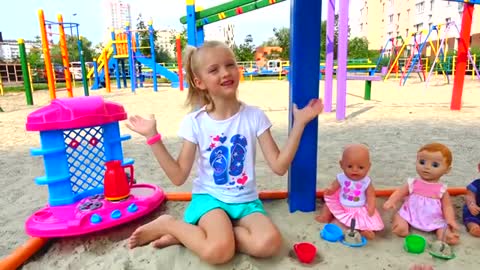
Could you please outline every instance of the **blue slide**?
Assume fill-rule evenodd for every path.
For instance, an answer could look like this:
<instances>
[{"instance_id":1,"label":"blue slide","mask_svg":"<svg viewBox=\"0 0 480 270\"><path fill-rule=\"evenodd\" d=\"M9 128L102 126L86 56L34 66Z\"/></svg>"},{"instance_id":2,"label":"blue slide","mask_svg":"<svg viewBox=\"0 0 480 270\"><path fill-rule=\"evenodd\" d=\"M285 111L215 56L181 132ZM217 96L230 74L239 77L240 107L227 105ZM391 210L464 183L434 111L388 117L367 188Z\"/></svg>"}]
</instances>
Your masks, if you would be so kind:
<instances>
[{"instance_id":1,"label":"blue slide","mask_svg":"<svg viewBox=\"0 0 480 270\"><path fill-rule=\"evenodd\" d=\"M179 86L179 79L177 74L169 70L163 66L155 62L150 58L146 58L144 55L137 51L135 56L135 60L149 68L153 70L153 66L156 65L156 72L157 74L162 76L169 80L171 83L171 87L176 88L180 87Z\"/></svg>"}]
</instances>

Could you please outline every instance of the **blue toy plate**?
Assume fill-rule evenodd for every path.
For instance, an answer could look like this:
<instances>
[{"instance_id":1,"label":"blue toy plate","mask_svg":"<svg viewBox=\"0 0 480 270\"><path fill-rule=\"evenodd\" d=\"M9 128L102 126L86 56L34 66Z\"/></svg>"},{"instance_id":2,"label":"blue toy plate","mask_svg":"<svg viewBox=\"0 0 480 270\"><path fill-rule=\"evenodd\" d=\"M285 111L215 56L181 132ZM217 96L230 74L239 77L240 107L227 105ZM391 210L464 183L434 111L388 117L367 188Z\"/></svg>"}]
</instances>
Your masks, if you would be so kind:
<instances>
[{"instance_id":1,"label":"blue toy plate","mask_svg":"<svg viewBox=\"0 0 480 270\"><path fill-rule=\"evenodd\" d=\"M342 239L339 241L343 244L350 247L361 247L366 245L367 244L367 240L363 235L361 238L362 242L357 244L355 244L349 243L345 241L343 236L342 235Z\"/></svg>"}]
</instances>

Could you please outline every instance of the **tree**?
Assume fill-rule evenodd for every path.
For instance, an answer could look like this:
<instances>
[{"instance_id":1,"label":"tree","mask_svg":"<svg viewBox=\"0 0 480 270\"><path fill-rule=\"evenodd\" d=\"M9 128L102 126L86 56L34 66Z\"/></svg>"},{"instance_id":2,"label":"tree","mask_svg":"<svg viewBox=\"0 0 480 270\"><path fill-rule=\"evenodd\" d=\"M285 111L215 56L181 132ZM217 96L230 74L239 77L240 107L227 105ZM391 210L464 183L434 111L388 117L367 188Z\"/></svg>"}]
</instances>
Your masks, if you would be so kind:
<instances>
[{"instance_id":1,"label":"tree","mask_svg":"<svg viewBox=\"0 0 480 270\"><path fill-rule=\"evenodd\" d=\"M158 46L155 50L155 61L158 63L164 63L173 62L173 60L171 56L167 50L160 46Z\"/></svg>"},{"instance_id":2,"label":"tree","mask_svg":"<svg viewBox=\"0 0 480 270\"><path fill-rule=\"evenodd\" d=\"M369 58L368 44L368 40L364 37L360 38L359 37L355 37L348 42L348 57L353 58Z\"/></svg>"},{"instance_id":3,"label":"tree","mask_svg":"<svg viewBox=\"0 0 480 270\"><path fill-rule=\"evenodd\" d=\"M148 56L152 55L151 54L150 43L150 34L148 30L148 28L144 21L141 12L138 16L137 21L136 28L139 32L138 33L138 42L137 47L140 47L140 51L143 55ZM157 39L157 31L153 29L154 44L156 43Z\"/></svg>"},{"instance_id":4,"label":"tree","mask_svg":"<svg viewBox=\"0 0 480 270\"><path fill-rule=\"evenodd\" d=\"M237 46L236 43L233 47L233 50L235 55L237 59L237 61L254 61L255 50L255 46L253 44L253 39L251 35L247 35L244 40L244 43L241 44Z\"/></svg>"},{"instance_id":5,"label":"tree","mask_svg":"<svg viewBox=\"0 0 480 270\"><path fill-rule=\"evenodd\" d=\"M66 39L69 61L71 62L80 61L78 45L78 40L76 36L66 35ZM92 47L92 42L86 38L82 36L81 39L82 43L84 60L88 62L88 61L92 61L95 55L95 51ZM60 42L50 47L50 51L52 63L57 64L63 65L60 46Z\"/></svg>"},{"instance_id":6,"label":"tree","mask_svg":"<svg viewBox=\"0 0 480 270\"><path fill-rule=\"evenodd\" d=\"M322 21L321 26L321 51L320 53L321 59L325 59L326 41L326 39L327 21ZM334 32L334 59L337 59L338 37L338 33L339 27L338 23L339 15L337 14L335 15ZM350 26L348 26L347 34L348 40L350 37L350 30L351 30Z\"/></svg>"},{"instance_id":7,"label":"tree","mask_svg":"<svg viewBox=\"0 0 480 270\"><path fill-rule=\"evenodd\" d=\"M185 27L184 27L182 31L179 33L181 46L181 49L184 50L187 45L187 31ZM175 55L174 57L175 59L177 54L176 39L176 35L173 35L171 41L170 39L170 44L172 44L174 48Z\"/></svg>"},{"instance_id":8,"label":"tree","mask_svg":"<svg viewBox=\"0 0 480 270\"><path fill-rule=\"evenodd\" d=\"M41 40L40 36L35 36L35 42L31 49L29 51L27 58L28 62L32 68L43 67L44 63L42 56Z\"/></svg>"}]
</instances>

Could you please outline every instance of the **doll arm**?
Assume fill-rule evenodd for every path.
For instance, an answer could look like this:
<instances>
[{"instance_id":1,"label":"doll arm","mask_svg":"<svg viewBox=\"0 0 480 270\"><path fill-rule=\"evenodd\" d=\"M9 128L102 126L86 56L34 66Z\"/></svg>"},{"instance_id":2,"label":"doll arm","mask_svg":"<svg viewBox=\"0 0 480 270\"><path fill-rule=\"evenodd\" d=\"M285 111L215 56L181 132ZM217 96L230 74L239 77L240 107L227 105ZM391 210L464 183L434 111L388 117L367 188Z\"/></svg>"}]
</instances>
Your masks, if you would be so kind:
<instances>
[{"instance_id":1,"label":"doll arm","mask_svg":"<svg viewBox=\"0 0 480 270\"><path fill-rule=\"evenodd\" d=\"M370 183L366 190L366 197L367 209L369 216L373 216L375 212L376 206L376 200L375 189L372 183Z\"/></svg>"},{"instance_id":2,"label":"doll arm","mask_svg":"<svg viewBox=\"0 0 480 270\"><path fill-rule=\"evenodd\" d=\"M465 203L471 214L475 216L479 214L480 212L480 207L477 205L475 193L470 190L467 189L467 193L465 199Z\"/></svg>"},{"instance_id":3,"label":"doll arm","mask_svg":"<svg viewBox=\"0 0 480 270\"><path fill-rule=\"evenodd\" d=\"M340 187L340 185L337 179L335 179L330 185L330 186L324 189L324 194L327 195L331 195L337 191Z\"/></svg>"},{"instance_id":4,"label":"doll arm","mask_svg":"<svg viewBox=\"0 0 480 270\"><path fill-rule=\"evenodd\" d=\"M408 184L405 184L395 190L384 204L383 207L385 210L394 209L396 208L396 204L402 199L409 194L409 189Z\"/></svg>"},{"instance_id":5,"label":"doll arm","mask_svg":"<svg viewBox=\"0 0 480 270\"><path fill-rule=\"evenodd\" d=\"M441 200L442 204L442 209L444 217L447 223L451 228L451 229L455 231L459 229L458 225L455 219L455 215L450 195L446 192L445 192Z\"/></svg>"}]
</instances>

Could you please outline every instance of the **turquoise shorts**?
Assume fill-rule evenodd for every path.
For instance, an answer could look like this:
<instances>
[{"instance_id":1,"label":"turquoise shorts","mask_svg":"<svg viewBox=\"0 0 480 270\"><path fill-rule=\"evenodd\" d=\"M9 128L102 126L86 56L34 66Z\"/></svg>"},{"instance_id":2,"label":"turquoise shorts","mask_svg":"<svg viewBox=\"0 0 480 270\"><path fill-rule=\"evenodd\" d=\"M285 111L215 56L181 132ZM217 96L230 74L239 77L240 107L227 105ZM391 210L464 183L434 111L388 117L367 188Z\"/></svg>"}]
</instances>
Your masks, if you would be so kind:
<instances>
[{"instance_id":1,"label":"turquoise shorts","mask_svg":"<svg viewBox=\"0 0 480 270\"><path fill-rule=\"evenodd\" d=\"M253 213L258 212L266 215L262 202L258 199L250 202L242 203L225 203L219 200L208 194L192 194L192 198L190 203L185 212L184 217L184 222L195 225L197 224L201 217L211 210L219 208L225 211L229 217L233 220L237 220L242 218Z\"/></svg>"}]
</instances>

